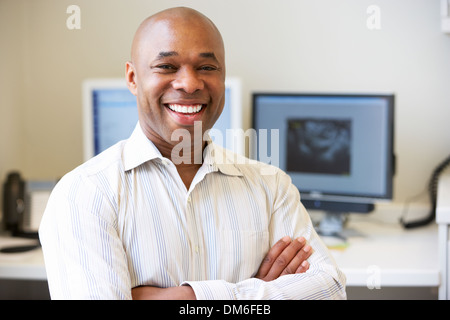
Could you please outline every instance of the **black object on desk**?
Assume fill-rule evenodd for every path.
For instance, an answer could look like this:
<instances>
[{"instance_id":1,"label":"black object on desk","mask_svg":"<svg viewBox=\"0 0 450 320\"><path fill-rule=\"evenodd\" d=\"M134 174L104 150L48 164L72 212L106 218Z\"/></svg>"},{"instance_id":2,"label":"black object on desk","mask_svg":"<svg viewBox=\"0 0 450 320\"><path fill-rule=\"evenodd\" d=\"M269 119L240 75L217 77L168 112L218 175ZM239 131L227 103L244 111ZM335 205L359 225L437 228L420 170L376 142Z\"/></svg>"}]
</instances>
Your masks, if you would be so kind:
<instances>
[{"instance_id":1,"label":"black object on desk","mask_svg":"<svg viewBox=\"0 0 450 320\"><path fill-rule=\"evenodd\" d=\"M36 249L40 247L40 244L33 244L31 245L12 246L1 248L0 249L0 253L18 253L30 251Z\"/></svg>"}]
</instances>

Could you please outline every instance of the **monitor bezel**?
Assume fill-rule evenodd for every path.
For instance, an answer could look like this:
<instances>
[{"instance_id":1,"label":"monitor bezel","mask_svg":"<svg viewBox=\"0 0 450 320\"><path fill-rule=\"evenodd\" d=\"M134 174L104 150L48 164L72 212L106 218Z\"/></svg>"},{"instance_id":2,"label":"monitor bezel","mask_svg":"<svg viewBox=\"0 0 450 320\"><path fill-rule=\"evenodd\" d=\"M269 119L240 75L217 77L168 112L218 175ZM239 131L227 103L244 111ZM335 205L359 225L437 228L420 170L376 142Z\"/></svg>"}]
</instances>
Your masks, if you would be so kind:
<instances>
[{"instance_id":1,"label":"monitor bezel","mask_svg":"<svg viewBox=\"0 0 450 320\"><path fill-rule=\"evenodd\" d=\"M386 147L386 167L384 189L384 193L379 195L369 194L354 194L335 192L322 192L315 190L311 190L296 186L300 191L302 199L313 201L353 203L370 204L378 202L389 202L393 200L394 183L393 179L395 172L395 158L394 143L395 139L394 135L395 113L395 94L391 92L387 93L343 93L321 92L279 92L273 91L259 92L252 92L252 128L257 131L256 125L257 113L258 112L256 104L258 98L263 96L296 97L338 97L347 98L355 97L382 98L387 100L387 133L388 137ZM252 159L256 159L255 154L251 154ZM283 170L288 174L290 172Z\"/></svg>"}]
</instances>

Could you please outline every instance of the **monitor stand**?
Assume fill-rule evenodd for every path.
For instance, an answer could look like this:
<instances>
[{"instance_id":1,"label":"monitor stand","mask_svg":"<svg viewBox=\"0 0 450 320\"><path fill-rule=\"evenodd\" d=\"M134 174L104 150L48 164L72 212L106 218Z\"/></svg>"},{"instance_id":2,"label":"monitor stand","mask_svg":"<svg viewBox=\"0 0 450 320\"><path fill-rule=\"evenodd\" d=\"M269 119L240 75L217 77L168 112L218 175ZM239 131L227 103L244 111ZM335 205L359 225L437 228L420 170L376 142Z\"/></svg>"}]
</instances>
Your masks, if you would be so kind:
<instances>
[{"instance_id":1,"label":"monitor stand","mask_svg":"<svg viewBox=\"0 0 450 320\"><path fill-rule=\"evenodd\" d=\"M346 212L326 211L323 216L319 223L319 225L315 227L318 234L325 237L332 237L347 241L347 238L352 237L366 237L363 233L353 229L345 227L347 221L350 213Z\"/></svg>"},{"instance_id":2,"label":"monitor stand","mask_svg":"<svg viewBox=\"0 0 450 320\"><path fill-rule=\"evenodd\" d=\"M319 226L317 227L317 231L320 235L340 238L346 241L346 237L344 234L344 225L347 217L347 213L341 212L325 212L325 214L320 222Z\"/></svg>"}]
</instances>

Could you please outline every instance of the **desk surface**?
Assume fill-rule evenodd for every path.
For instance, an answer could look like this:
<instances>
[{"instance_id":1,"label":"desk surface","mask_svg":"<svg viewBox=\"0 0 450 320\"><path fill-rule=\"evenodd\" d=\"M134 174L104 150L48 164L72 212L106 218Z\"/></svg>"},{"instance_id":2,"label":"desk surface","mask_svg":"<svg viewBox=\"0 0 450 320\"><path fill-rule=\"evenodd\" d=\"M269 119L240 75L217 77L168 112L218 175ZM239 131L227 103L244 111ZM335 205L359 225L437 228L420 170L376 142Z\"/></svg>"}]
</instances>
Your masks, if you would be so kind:
<instances>
[{"instance_id":1,"label":"desk surface","mask_svg":"<svg viewBox=\"0 0 450 320\"><path fill-rule=\"evenodd\" d=\"M389 223L382 220L375 214L369 215L352 215L348 224L348 230L355 230L363 236L348 237L348 243L345 248L331 250L339 266L347 276L347 286L367 286L368 282L378 284L382 286L425 286L434 287L440 284L438 257L438 238L437 225L433 223L426 227L410 230L405 230L397 223ZM6 254L0 253L0 278L5 279L47 280L41 248L24 253ZM34 242L27 239L15 239L0 237L0 247L18 244L27 244ZM324 238L326 244L330 243L330 239Z\"/></svg>"},{"instance_id":2,"label":"desk surface","mask_svg":"<svg viewBox=\"0 0 450 320\"><path fill-rule=\"evenodd\" d=\"M438 227L434 222L427 226L415 229L405 230L394 218L386 219L375 213L367 216L361 215L352 215L347 226L348 230L353 230L361 235L349 236L347 243L339 249L330 248L337 263L347 277L347 286L366 286L375 284L381 286L406 287L438 287L440 283L438 252ZM327 244L332 244L328 238L323 238Z\"/></svg>"},{"instance_id":3,"label":"desk surface","mask_svg":"<svg viewBox=\"0 0 450 320\"><path fill-rule=\"evenodd\" d=\"M373 285L402 287L407 286L418 286L437 287L440 283L440 277L438 255L438 228L434 222L428 226L410 230L403 229L399 223L390 223L380 220L375 216L361 216L353 215L348 224L348 229L357 231L361 236L349 237L346 245L341 250L331 249L337 263L347 277L347 286L362 286ZM325 237L326 244L331 243Z\"/></svg>"},{"instance_id":4,"label":"desk surface","mask_svg":"<svg viewBox=\"0 0 450 320\"><path fill-rule=\"evenodd\" d=\"M39 248L27 252L19 253L0 253L0 279L12 279L35 280L47 280L42 250ZM0 237L0 248L12 246L30 245L36 243L36 240L6 237Z\"/></svg>"}]
</instances>

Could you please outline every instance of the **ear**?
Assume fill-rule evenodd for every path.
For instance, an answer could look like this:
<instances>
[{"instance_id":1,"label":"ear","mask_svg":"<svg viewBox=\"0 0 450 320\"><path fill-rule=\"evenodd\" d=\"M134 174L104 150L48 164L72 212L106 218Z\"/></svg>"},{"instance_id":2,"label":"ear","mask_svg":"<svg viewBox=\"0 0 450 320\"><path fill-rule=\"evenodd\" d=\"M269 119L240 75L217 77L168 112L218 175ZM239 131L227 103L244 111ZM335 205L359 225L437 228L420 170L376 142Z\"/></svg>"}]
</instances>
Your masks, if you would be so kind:
<instances>
[{"instance_id":1,"label":"ear","mask_svg":"<svg viewBox=\"0 0 450 320\"><path fill-rule=\"evenodd\" d=\"M137 96L137 91L136 76L135 69L131 61L127 61L126 64L126 73L125 75L127 86L130 91L133 95Z\"/></svg>"}]
</instances>

